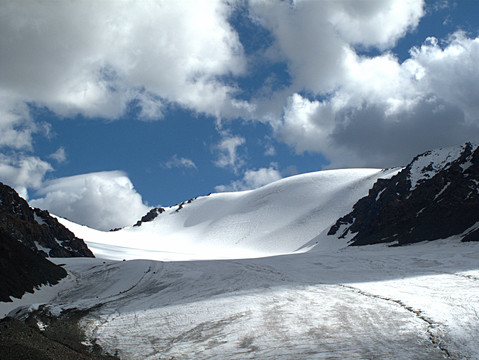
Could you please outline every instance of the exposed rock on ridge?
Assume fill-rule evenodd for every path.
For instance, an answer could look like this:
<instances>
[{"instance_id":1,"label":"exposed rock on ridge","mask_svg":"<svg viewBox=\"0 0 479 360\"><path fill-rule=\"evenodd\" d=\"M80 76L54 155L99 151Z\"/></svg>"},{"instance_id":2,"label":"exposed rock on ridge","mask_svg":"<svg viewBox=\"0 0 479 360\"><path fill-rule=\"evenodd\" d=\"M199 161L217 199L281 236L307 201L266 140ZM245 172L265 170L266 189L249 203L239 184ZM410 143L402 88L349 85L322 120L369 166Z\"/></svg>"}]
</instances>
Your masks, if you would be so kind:
<instances>
[{"instance_id":1,"label":"exposed rock on ridge","mask_svg":"<svg viewBox=\"0 0 479 360\"><path fill-rule=\"evenodd\" d=\"M32 292L41 285L55 284L68 274L63 268L48 261L45 257L93 257L93 254L82 240L78 238L69 230L62 225L46 211L38 209L32 209L25 200L18 195L15 190L8 186L0 183L0 301L11 301L11 297L21 298L25 292Z\"/></svg>"},{"instance_id":2,"label":"exposed rock on ridge","mask_svg":"<svg viewBox=\"0 0 479 360\"><path fill-rule=\"evenodd\" d=\"M53 285L68 274L63 268L52 263L37 253L25 246L5 231L5 229L0 228L0 301L11 301L10 296L21 298L25 292L33 292L35 287L42 285Z\"/></svg>"},{"instance_id":3,"label":"exposed rock on ridge","mask_svg":"<svg viewBox=\"0 0 479 360\"><path fill-rule=\"evenodd\" d=\"M141 218L141 220L138 220L136 224L132 226L134 226L137 227L142 225L142 224L146 222L150 222L154 220L157 216L165 211L165 209L160 207L159 208L155 208L151 209L148 213Z\"/></svg>"},{"instance_id":4,"label":"exposed rock on ridge","mask_svg":"<svg viewBox=\"0 0 479 360\"><path fill-rule=\"evenodd\" d=\"M460 235L463 241L479 241L479 151L477 146L469 143L459 147L429 151L414 158L410 164L392 178L378 180L370 190L368 196L361 199L354 205L352 213L340 218L327 234L350 239L350 245L363 245L379 243L391 243L402 245L427 240L443 239L455 235Z\"/></svg>"},{"instance_id":5,"label":"exposed rock on ridge","mask_svg":"<svg viewBox=\"0 0 479 360\"><path fill-rule=\"evenodd\" d=\"M142 225L144 223L153 221L156 218L161 214L166 211L165 208L161 207L157 207L152 209L132 226L137 227L138 227ZM174 212L179 212L186 204L190 204L199 197L195 197L188 200L175 205L177 208ZM109 231L116 231L121 229L113 229Z\"/></svg>"},{"instance_id":6,"label":"exposed rock on ridge","mask_svg":"<svg viewBox=\"0 0 479 360\"><path fill-rule=\"evenodd\" d=\"M21 242L28 248L45 256L56 257L94 257L93 253L89 250L85 243L50 215L48 211L31 208L26 201L19 196L14 189L4 184L0 183L0 228L13 238Z\"/></svg>"}]
</instances>

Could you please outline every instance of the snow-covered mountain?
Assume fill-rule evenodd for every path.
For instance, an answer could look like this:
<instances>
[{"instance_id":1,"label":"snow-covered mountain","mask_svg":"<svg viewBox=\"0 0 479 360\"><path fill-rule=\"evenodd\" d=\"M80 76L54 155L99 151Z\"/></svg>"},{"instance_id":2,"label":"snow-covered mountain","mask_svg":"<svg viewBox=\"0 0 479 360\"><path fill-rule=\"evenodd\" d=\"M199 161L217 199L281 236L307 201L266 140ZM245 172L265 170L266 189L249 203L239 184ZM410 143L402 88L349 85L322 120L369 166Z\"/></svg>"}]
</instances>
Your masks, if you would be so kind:
<instances>
[{"instance_id":1,"label":"snow-covered mountain","mask_svg":"<svg viewBox=\"0 0 479 360\"><path fill-rule=\"evenodd\" d=\"M173 207L153 209L133 226L116 231L101 232L60 219L62 223L85 241L98 258L72 258L50 259L68 270L69 276L53 287L45 287L11 303L0 303L0 316L7 314L21 320L43 340L49 339L47 347L8 331L12 324L0 325L2 351L21 349L47 354L52 347L65 346L96 357L101 349L113 358L136 359L479 359L479 242L461 240L476 240L479 151L476 145L466 144L461 147L437 150L420 155L404 168L385 170L361 169L324 171L287 178L255 190L199 197ZM411 246L388 246L412 242Z\"/></svg>"},{"instance_id":2,"label":"snow-covered mountain","mask_svg":"<svg viewBox=\"0 0 479 360\"><path fill-rule=\"evenodd\" d=\"M461 146L434 150L417 156L406 167L386 170L366 169L331 170L293 176L254 190L231 193L221 193L195 198L172 207L153 209L133 226L110 232L101 232L60 219L63 224L83 239L96 254L109 259L139 259L174 260L245 258L276 255L312 249L338 249L350 245L363 245L383 242L399 245L428 240L444 239L457 234L465 240L477 240L479 225L479 151L476 145L467 143Z\"/></svg>"},{"instance_id":3,"label":"snow-covered mountain","mask_svg":"<svg viewBox=\"0 0 479 360\"><path fill-rule=\"evenodd\" d=\"M317 235L330 228L339 217L349 212L356 201L367 194L372 185L379 179L386 179L397 173L398 169L387 170L369 169L349 169L324 171L294 176L278 181L255 190L230 193L221 193L200 197L166 209L154 209L135 225L118 231L104 232L94 230L74 224L64 219L58 220L84 240L96 255L112 259L130 259L141 258L162 260L240 258L267 256L307 250L309 244ZM344 246L344 242L338 241L338 247Z\"/></svg>"}]
</instances>

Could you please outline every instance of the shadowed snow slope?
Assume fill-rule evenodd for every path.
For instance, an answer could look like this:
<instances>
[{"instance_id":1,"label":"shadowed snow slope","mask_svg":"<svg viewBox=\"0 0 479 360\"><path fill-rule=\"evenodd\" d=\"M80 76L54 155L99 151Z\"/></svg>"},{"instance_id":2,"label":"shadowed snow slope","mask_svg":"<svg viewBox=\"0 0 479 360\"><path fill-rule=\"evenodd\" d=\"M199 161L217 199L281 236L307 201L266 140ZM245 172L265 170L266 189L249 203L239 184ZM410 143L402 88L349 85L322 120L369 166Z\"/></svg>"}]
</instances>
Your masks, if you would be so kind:
<instances>
[{"instance_id":1,"label":"shadowed snow slope","mask_svg":"<svg viewBox=\"0 0 479 360\"><path fill-rule=\"evenodd\" d=\"M398 170L355 169L323 171L295 176L280 180L255 190L231 193L218 193L196 199L167 209L150 222L113 232L101 232L60 219L62 223L85 241L96 256L111 259L136 259L179 260L258 257L293 252L302 247L333 224L340 217L349 212L356 201L366 195L378 178L387 178L396 174ZM343 242L338 241L338 246L344 246Z\"/></svg>"}]
</instances>

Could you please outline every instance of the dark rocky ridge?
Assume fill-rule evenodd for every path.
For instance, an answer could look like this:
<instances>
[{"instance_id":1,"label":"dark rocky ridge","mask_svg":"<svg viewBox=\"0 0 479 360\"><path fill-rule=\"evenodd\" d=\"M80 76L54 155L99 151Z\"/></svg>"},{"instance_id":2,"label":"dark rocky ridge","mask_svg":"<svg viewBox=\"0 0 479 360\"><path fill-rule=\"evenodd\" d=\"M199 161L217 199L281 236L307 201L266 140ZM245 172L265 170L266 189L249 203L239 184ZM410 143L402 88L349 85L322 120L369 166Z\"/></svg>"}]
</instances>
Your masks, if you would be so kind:
<instances>
[{"instance_id":1,"label":"dark rocky ridge","mask_svg":"<svg viewBox=\"0 0 479 360\"><path fill-rule=\"evenodd\" d=\"M51 285L55 284L68 274L63 268L48 261L45 257L90 257L94 256L83 241L62 225L46 211L38 209L32 209L25 200L18 195L15 190L8 186L0 183L0 301L11 301L10 297L21 298L26 291L32 293L34 289L42 285Z\"/></svg>"},{"instance_id":2,"label":"dark rocky ridge","mask_svg":"<svg viewBox=\"0 0 479 360\"><path fill-rule=\"evenodd\" d=\"M368 196L361 199L355 204L351 213L339 219L327 234L334 235L340 238L351 237L350 245L365 245L379 243L393 243L401 245L427 240L443 239L455 235L461 235L463 241L479 241L479 149L471 143L467 143L460 148L436 150L419 155L405 168L392 178L378 180L370 190Z\"/></svg>"},{"instance_id":3,"label":"dark rocky ridge","mask_svg":"<svg viewBox=\"0 0 479 360\"><path fill-rule=\"evenodd\" d=\"M138 227L142 225L144 223L153 221L157 216L165 211L165 209L160 207L158 208L154 208L152 209L145 215L139 220L137 222L134 226L133 224L134 227Z\"/></svg>"},{"instance_id":4,"label":"dark rocky ridge","mask_svg":"<svg viewBox=\"0 0 479 360\"><path fill-rule=\"evenodd\" d=\"M25 292L33 293L34 289L41 285L52 285L57 284L59 280L66 276L67 272L63 268L52 263L14 238L8 233L0 227L0 301L11 301L10 296L21 298Z\"/></svg>"},{"instance_id":5,"label":"dark rocky ridge","mask_svg":"<svg viewBox=\"0 0 479 360\"><path fill-rule=\"evenodd\" d=\"M8 186L0 183L0 228L4 230L9 235L23 243L28 248L45 256L56 257L94 257L93 253L89 250L85 243L50 215L48 211L31 208L28 203L17 194L15 190Z\"/></svg>"},{"instance_id":6,"label":"dark rocky ridge","mask_svg":"<svg viewBox=\"0 0 479 360\"><path fill-rule=\"evenodd\" d=\"M134 227L138 227L145 223L153 221L153 220L166 211L165 208L161 207L157 207L152 209L132 226ZM173 206L177 206L177 208L174 212L178 212L183 209L186 204L190 204L199 197L196 197L180 203ZM116 229L112 229L109 231L115 231L122 230L118 228ZM210 195L209 193L208 196Z\"/></svg>"}]
</instances>

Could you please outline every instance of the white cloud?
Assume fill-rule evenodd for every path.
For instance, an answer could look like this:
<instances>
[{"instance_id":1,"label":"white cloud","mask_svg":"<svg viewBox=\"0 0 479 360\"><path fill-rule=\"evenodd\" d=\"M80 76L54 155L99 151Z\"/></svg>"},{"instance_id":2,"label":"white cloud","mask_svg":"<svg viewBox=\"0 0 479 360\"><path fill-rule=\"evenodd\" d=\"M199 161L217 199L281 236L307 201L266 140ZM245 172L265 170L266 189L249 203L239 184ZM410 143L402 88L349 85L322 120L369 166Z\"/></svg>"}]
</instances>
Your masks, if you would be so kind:
<instances>
[{"instance_id":1,"label":"white cloud","mask_svg":"<svg viewBox=\"0 0 479 360\"><path fill-rule=\"evenodd\" d=\"M167 161L164 165L167 168L191 168L197 170L197 167L195 163L190 159L180 157L176 154L174 155L173 155L171 159Z\"/></svg>"},{"instance_id":2,"label":"white cloud","mask_svg":"<svg viewBox=\"0 0 479 360\"><path fill-rule=\"evenodd\" d=\"M479 125L479 80L479 67L477 66L479 59L479 37L473 38L468 38L464 33L459 31L451 35L449 43L442 49L435 38L430 38L419 48L414 48L411 52L411 58L402 66L414 68L421 75L418 81L418 88L424 93L433 93L438 97L463 109L469 122L474 122Z\"/></svg>"},{"instance_id":3,"label":"white cloud","mask_svg":"<svg viewBox=\"0 0 479 360\"><path fill-rule=\"evenodd\" d=\"M88 0L84 1L26 3L9 0L0 0L2 14L0 48L0 90L17 101L27 101L46 106L61 115L69 116L77 113L114 119L121 115L130 101L135 101L141 108L141 118L161 118L164 105L173 102L197 111L216 116L250 114L255 108L247 102L235 99L237 89L220 79L226 75L245 75L247 62L238 35L228 22L228 17L236 7L237 2L224 0L173 1L175 2L125 0L118 2ZM267 0L253 0L248 3L252 16L271 30L277 41L269 53L280 54L287 62L299 90L303 87L317 91L329 91L341 77L343 66L340 60L351 45L389 47L408 30L416 26L423 12L423 2L415 0L333 1L298 0L292 3Z\"/></svg>"},{"instance_id":4,"label":"white cloud","mask_svg":"<svg viewBox=\"0 0 479 360\"><path fill-rule=\"evenodd\" d=\"M219 185L215 187L215 190L219 192L232 191L239 191L246 190L255 189L281 179L282 177L280 173L277 169L275 164L273 164L268 168L261 168L257 170L249 170L245 171L242 179L235 181L228 185Z\"/></svg>"},{"instance_id":5,"label":"white cloud","mask_svg":"<svg viewBox=\"0 0 479 360\"><path fill-rule=\"evenodd\" d=\"M297 152L302 152L310 150L321 151L328 146L327 142L333 126L331 119L332 111L323 104L318 101L311 101L302 97L298 94L294 94L289 98L286 106L284 112L283 122L280 124L274 123L275 129L282 140L296 148ZM315 122L316 118L321 118L320 125Z\"/></svg>"},{"instance_id":6,"label":"white cloud","mask_svg":"<svg viewBox=\"0 0 479 360\"><path fill-rule=\"evenodd\" d=\"M479 121L478 41L458 31L446 44L430 39L412 52L409 59L402 64L390 51L399 39L416 27L424 14L425 2L421 0L322 1L310 0L281 1L269 0L253 0L242 2L255 22L269 30L274 41L271 47L260 54L253 55L257 60L262 54L271 61L285 63L292 82L278 89L265 82L264 98L246 101L235 98L241 90L234 85L234 78L246 74L248 62L238 35L227 20L239 2L225 0L177 1L83 1L26 3L17 1L0 0L1 21L0 56L0 145L20 150L32 150L32 134L42 130L30 117L26 102L45 106L61 115L83 114L114 119L123 113L130 102L140 105L140 117L147 120L161 117L169 104L175 104L220 118L240 116L246 119L270 123L277 138L294 147L297 152L313 151L323 153L336 166L387 166L402 162L415 152L450 143L476 139ZM240 151L245 142L243 137L222 133L223 138L216 148L216 166L232 168L236 173L246 164ZM374 48L381 54L373 57L357 55L365 48Z\"/></svg>"},{"instance_id":7,"label":"white cloud","mask_svg":"<svg viewBox=\"0 0 479 360\"><path fill-rule=\"evenodd\" d=\"M246 68L242 45L227 20L232 8L225 0L139 1L131 0L113 1L75 0L64 2L25 2L10 0L0 0L0 49L0 147L23 151L33 151L32 135L41 131L45 127L32 119L27 103L45 107L61 116L84 115L88 117L119 118L130 103L140 106L139 118L155 119L163 116L163 107L171 103L215 116L224 111L238 112L249 106L246 102L233 99L237 89L218 80L223 76L244 74ZM34 186L26 180L16 180L16 169L23 169L20 165L3 162L3 178L8 179L26 196L26 186ZM65 161L65 151L61 148L50 157L58 162ZM43 177L47 165L37 171ZM31 156L40 164L48 164ZM191 167L194 163L182 162Z\"/></svg>"},{"instance_id":8,"label":"white cloud","mask_svg":"<svg viewBox=\"0 0 479 360\"><path fill-rule=\"evenodd\" d=\"M387 48L392 46L410 30L416 27L424 13L424 1L410 0L380 0L358 1L341 1L331 2L331 7L336 7L332 10L330 21L343 40L350 44L358 44L364 46L375 46L381 48Z\"/></svg>"},{"instance_id":9,"label":"white cloud","mask_svg":"<svg viewBox=\"0 0 479 360\"><path fill-rule=\"evenodd\" d=\"M59 163L61 163L65 162L67 158L65 150L62 146L58 150L53 153L49 155L49 158L53 159Z\"/></svg>"},{"instance_id":10,"label":"white cloud","mask_svg":"<svg viewBox=\"0 0 479 360\"><path fill-rule=\"evenodd\" d=\"M344 60L346 66L344 76L346 80L333 92L322 100L311 100L298 94L291 95L284 109L282 122L271 122L276 133L283 141L295 147L297 152L314 151L322 153L331 161L333 167L350 166L388 166L404 164L417 153L432 148L455 144L479 138L479 84L475 79L479 78L479 69L476 65L479 61L479 39L470 39L457 32L442 49L435 39L428 39L422 47L412 50L410 59L400 64L396 58L389 54L373 57L359 57L352 50Z\"/></svg>"},{"instance_id":11,"label":"white cloud","mask_svg":"<svg viewBox=\"0 0 479 360\"><path fill-rule=\"evenodd\" d=\"M238 169L244 165L244 161L242 157L238 154L238 147L244 145L245 141L244 137L237 136L233 136L227 133L223 133L223 139L216 145L215 149L218 154L215 165L219 167L226 168L228 167L232 169L237 173Z\"/></svg>"},{"instance_id":12,"label":"white cloud","mask_svg":"<svg viewBox=\"0 0 479 360\"><path fill-rule=\"evenodd\" d=\"M48 210L54 214L91 227L96 229L105 230L132 225L150 209L143 202L141 197L134 188L130 180L125 173L118 171L111 171L86 174L56 179L46 182L37 195L44 197L29 201L31 205L37 207Z\"/></svg>"},{"instance_id":13,"label":"white cloud","mask_svg":"<svg viewBox=\"0 0 479 360\"><path fill-rule=\"evenodd\" d=\"M46 106L61 115L69 116L79 113L89 116L99 116L112 119L121 115L130 101L136 100L142 108L142 117L160 117L163 103L175 102L194 110L215 115L224 107L228 107L235 89L219 81L216 77L232 74L237 75L246 71L242 47L236 34L227 21L231 8L225 0L173 1L112 1L76 0L65 2L25 2L2 0L0 4L1 12L0 37L0 93L20 101L32 102Z\"/></svg>"},{"instance_id":14,"label":"white cloud","mask_svg":"<svg viewBox=\"0 0 479 360\"><path fill-rule=\"evenodd\" d=\"M393 46L398 39L417 25L423 14L423 0L393 0L359 1L342 0L334 1L299 0L292 2L280 2L272 0L252 0L250 4L252 16L270 30L276 39L274 52L281 55L286 60L296 91L306 90L321 93L333 91L345 81L343 74L347 65L343 62L352 46L368 47L375 46L382 49Z\"/></svg>"},{"instance_id":15,"label":"white cloud","mask_svg":"<svg viewBox=\"0 0 479 360\"><path fill-rule=\"evenodd\" d=\"M32 150L32 134L39 132L39 126L34 122L29 113L27 105L20 101L18 101L11 97L7 92L0 89L0 147L9 147L18 150Z\"/></svg>"},{"instance_id":16,"label":"white cloud","mask_svg":"<svg viewBox=\"0 0 479 360\"><path fill-rule=\"evenodd\" d=\"M37 157L21 155L19 156L7 156L0 153L0 181L14 188L24 199L28 200L28 188L38 189L42 185L43 179L46 173L53 170L50 164L42 160Z\"/></svg>"},{"instance_id":17,"label":"white cloud","mask_svg":"<svg viewBox=\"0 0 479 360\"><path fill-rule=\"evenodd\" d=\"M289 88L267 98L257 100L256 108L261 119L270 123L278 139L292 146L299 153L308 151L322 153L331 163L331 167L356 166L389 166L403 164L418 152L436 147L455 144L470 140L475 141L479 136L479 70L479 39L468 38L463 32L454 33L441 47L436 39L429 37L421 47L412 49L410 58L402 63L390 52L397 40L416 27L424 13L425 4L422 0L346 1L323 2L311 0L298 0L291 3L261 0L249 2L255 20L270 30L275 39L274 50L280 60L286 62L292 83ZM378 56L359 56L357 50L376 46L379 52ZM281 116L276 112L281 106L284 110Z\"/></svg>"}]
</instances>

